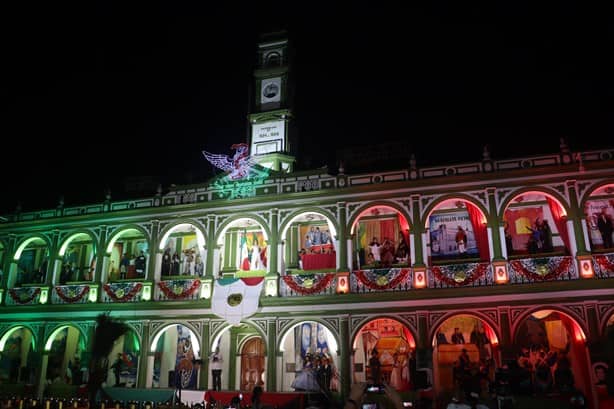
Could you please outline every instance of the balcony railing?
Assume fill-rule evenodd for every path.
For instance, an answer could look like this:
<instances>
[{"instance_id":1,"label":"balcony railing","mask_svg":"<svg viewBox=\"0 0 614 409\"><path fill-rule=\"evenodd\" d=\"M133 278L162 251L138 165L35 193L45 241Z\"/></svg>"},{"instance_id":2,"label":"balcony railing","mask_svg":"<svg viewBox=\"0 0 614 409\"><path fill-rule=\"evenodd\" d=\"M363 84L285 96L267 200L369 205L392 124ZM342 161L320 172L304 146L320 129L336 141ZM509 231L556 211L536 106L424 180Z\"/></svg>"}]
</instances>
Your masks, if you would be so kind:
<instances>
[{"instance_id":1,"label":"balcony railing","mask_svg":"<svg viewBox=\"0 0 614 409\"><path fill-rule=\"evenodd\" d=\"M6 290L0 289L0 294L6 306L15 306L45 304L81 304L90 302L115 303L133 303L152 300L163 301L197 300L210 297L213 286L213 278L186 277L184 278L166 277L155 283L143 280L131 280L112 282L101 286L96 283L76 283L51 287L36 285L26 285ZM428 288L482 287L511 284L530 284L543 282L580 280L576 259L569 256L553 256L511 260L507 262L508 280L499 284L495 282L493 264L486 262L457 263L431 266L427 269L426 282ZM414 286L414 270L408 267L358 270L350 272L309 272L299 271L289 272L278 279L278 292L272 292L282 297L296 297L342 293L364 294L382 292L421 291ZM602 279L614 278L614 253L592 255L592 260L595 278ZM268 293L263 290L262 297Z\"/></svg>"},{"instance_id":2,"label":"balcony railing","mask_svg":"<svg viewBox=\"0 0 614 409\"><path fill-rule=\"evenodd\" d=\"M593 263L595 275L598 278L603 279L610 278L614 278L614 253L607 253L609 254L593 255Z\"/></svg>"},{"instance_id":3,"label":"balcony railing","mask_svg":"<svg viewBox=\"0 0 614 409\"><path fill-rule=\"evenodd\" d=\"M428 288L444 288L467 287L489 286L494 285L493 274L493 270L490 263L485 262L483 263L464 263L433 266L429 269L428 280Z\"/></svg>"},{"instance_id":4,"label":"balcony railing","mask_svg":"<svg viewBox=\"0 0 614 409\"><path fill-rule=\"evenodd\" d=\"M337 279L337 275L334 273L316 273L314 274L292 274L282 276L280 280L280 295L283 297L287 297L311 295L328 295L336 293Z\"/></svg>"},{"instance_id":5,"label":"balcony railing","mask_svg":"<svg viewBox=\"0 0 614 409\"><path fill-rule=\"evenodd\" d=\"M509 282L513 284L520 284L541 282L548 281L565 281L578 279L579 277L574 258L569 256L554 256L556 257L529 258L513 260L508 263L509 267Z\"/></svg>"},{"instance_id":6,"label":"balcony railing","mask_svg":"<svg viewBox=\"0 0 614 409\"><path fill-rule=\"evenodd\" d=\"M158 282L155 288L154 295L154 299L158 301L183 300L194 300L199 299L200 296L201 280L197 278L191 279L177 279L163 280Z\"/></svg>"},{"instance_id":7,"label":"balcony railing","mask_svg":"<svg viewBox=\"0 0 614 409\"><path fill-rule=\"evenodd\" d=\"M86 303L89 301L90 293L92 287L97 288L97 286L88 284L76 284L72 285L62 285L53 287L51 298L51 303L56 304L75 304ZM96 291L93 293L95 297Z\"/></svg>"},{"instance_id":8,"label":"balcony railing","mask_svg":"<svg viewBox=\"0 0 614 409\"><path fill-rule=\"evenodd\" d=\"M406 291L412 288L413 276L410 268L386 268L380 269L358 270L353 272L350 277L350 291L353 293L365 293L387 291Z\"/></svg>"}]
</instances>

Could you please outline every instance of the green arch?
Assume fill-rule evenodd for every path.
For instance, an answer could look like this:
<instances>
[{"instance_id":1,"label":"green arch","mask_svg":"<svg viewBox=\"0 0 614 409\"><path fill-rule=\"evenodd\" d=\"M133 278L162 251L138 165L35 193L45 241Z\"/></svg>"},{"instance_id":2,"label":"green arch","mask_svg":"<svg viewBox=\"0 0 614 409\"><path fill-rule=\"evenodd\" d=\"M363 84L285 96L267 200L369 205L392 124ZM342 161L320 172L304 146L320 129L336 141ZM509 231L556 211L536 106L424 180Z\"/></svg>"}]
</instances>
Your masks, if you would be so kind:
<instances>
[{"instance_id":1,"label":"green arch","mask_svg":"<svg viewBox=\"0 0 614 409\"><path fill-rule=\"evenodd\" d=\"M404 217L407 222L409 226L410 231L412 231L414 224L410 216L404 208L397 204L397 203L385 200L374 200L376 201L369 202L357 208L352 216L347 220L347 226L344 227L348 236L350 235L354 224L365 210L367 210L372 207L383 206L392 208L400 213Z\"/></svg>"},{"instance_id":2,"label":"green arch","mask_svg":"<svg viewBox=\"0 0 614 409\"><path fill-rule=\"evenodd\" d=\"M424 215L421 221L421 225L428 229L427 225L429 216L436 207L442 203L448 200L453 199L457 199L465 201L470 203L476 206L482 213L488 222L490 216L488 211L483 204L478 201L473 197L467 194L463 193L450 193L438 198L430 204L427 207L424 212Z\"/></svg>"},{"instance_id":3,"label":"green arch","mask_svg":"<svg viewBox=\"0 0 614 409\"><path fill-rule=\"evenodd\" d=\"M396 321L408 328L413 338L414 343L417 345L418 343L417 332L417 328L415 328L406 320L400 317L396 316L392 314L382 314L384 315L379 315L362 320L358 325L352 332L350 336L351 344L349 345L353 345L355 339L366 324L372 321L379 319L391 319Z\"/></svg>"},{"instance_id":4,"label":"green arch","mask_svg":"<svg viewBox=\"0 0 614 409\"><path fill-rule=\"evenodd\" d=\"M92 240L94 244L94 254L97 254L99 244L98 239L93 231L89 230L90 229L81 228L70 233L64 241L60 244L58 249L57 256L62 256L61 252L65 251L70 243L77 235L81 234L85 234L89 236Z\"/></svg>"},{"instance_id":5,"label":"green arch","mask_svg":"<svg viewBox=\"0 0 614 409\"><path fill-rule=\"evenodd\" d=\"M149 234L145 229L140 226L136 224L127 224L118 227L115 232L108 241L104 247L106 255L110 254L109 248L112 248L112 246L117 240L121 234L127 230L132 229L137 230L143 234L148 245L148 248L151 248L151 238Z\"/></svg>"},{"instance_id":6,"label":"green arch","mask_svg":"<svg viewBox=\"0 0 614 409\"><path fill-rule=\"evenodd\" d=\"M498 220L503 220L505 212L508 206L512 200L521 194L529 192L538 192L552 197L562 206L566 213L568 215L572 214L569 204L567 202L565 197L561 195L557 192L549 188L541 186L535 186L531 187L523 187L515 190L511 192L505 200L500 204L500 208L498 212Z\"/></svg>"},{"instance_id":7,"label":"green arch","mask_svg":"<svg viewBox=\"0 0 614 409\"><path fill-rule=\"evenodd\" d=\"M284 339L289 332L291 330L298 325L309 322L315 322L322 325L329 330L335 339L337 344L337 348L341 348L342 343L340 340L340 335L332 328L331 324L321 318L313 317L308 318L298 318L291 321L291 322L284 326L283 331L278 334L277 345L277 350L281 350L281 344ZM338 351L335 351L336 354Z\"/></svg>"},{"instance_id":8,"label":"green arch","mask_svg":"<svg viewBox=\"0 0 614 409\"><path fill-rule=\"evenodd\" d=\"M45 342L44 351L50 351L53 341L59 332L67 328L72 328L76 329L79 333L83 340L84 345L89 345L87 334L84 333L81 328L75 325L69 324L60 324L56 325ZM79 343L81 346L81 339Z\"/></svg>"},{"instance_id":9,"label":"green arch","mask_svg":"<svg viewBox=\"0 0 614 409\"><path fill-rule=\"evenodd\" d=\"M268 346L268 341L267 334L257 325L252 321L248 319L245 319L240 322L248 325L256 330L257 334L264 340L265 354L267 354ZM231 323L226 325L221 325L210 337L210 345L207 346L207 353L209 353L215 342L216 338L220 337L224 332L233 326ZM242 341L245 342L246 340ZM239 345L236 346L239 347Z\"/></svg>"},{"instance_id":10,"label":"green arch","mask_svg":"<svg viewBox=\"0 0 614 409\"><path fill-rule=\"evenodd\" d=\"M478 311L462 310L458 311L452 311L445 314L440 317L434 322L429 331L429 342L432 343L436 336L438 330L440 326L448 320L456 316L465 315L473 317L477 319L485 322L490 328L494 332L498 342L501 343L501 332L500 328L491 318L484 314Z\"/></svg>"},{"instance_id":11,"label":"green arch","mask_svg":"<svg viewBox=\"0 0 614 409\"><path fill-rule=\"evenodd\" d=\"M188 224L193 226L202 234L205 241L205 244L208 243L208 239L207 235L206 230L202 224L193 219L187 218L181 218L170 223L163 228L159 233L159 242L155 243L157 251L159 248L165 235L173 230L172 229L182 224Z\"/></svg>"},{"instance_id":12,"label":"green arch","mask_svg":"<svg viewBox=\"0 0 614 409\"><path fill-rule=\"evenodd\" d=\"M607 179L597 183L587 190L583 195L580 201L579 205L580 209L578 209L583 211L587 201L590 199L590 195L597 190L605 186L610 185L614 185L614 180L608 179Z\"/></svg>"},{"instance_id":13,"label":"green arch","mask_svg":"<svg viewBox=\"0 0 614 409\"><path fill-rule=\"evenodd\" d=\"M35 331L29 326L25 324L18 324L11 327L6 331L4 333L0 339L0 352L3 352L6 342L13 333L18 330L24 328L30 331L32 337L33 343L32 341L33 350L36 350L37 341Z\"/></svg>"},{"instance_id":14,"label":"green arch","mask_svg":"<svg viewBox=\"0 0 614 409\"><path fill-rule=\"evenodd\" d=\"M18 261L23 251L27 246L30 243L37 239L40 239L44 241L49 252L51 248L51 243L47 237L43 235L35 235L25 238L23 238L16 247L16 251L13 255L13 261Z\"/></svg>"},{"instance_id":15,"label":"green arch","mask_svg":"<svg viewBox=\"0 0 614 409\"><path fill-rule=\"evenodd\" d=\"M267 242L270 242L272 235L267 221L260 216L252 213L247 213L245 214L240 214L234 215L223 221L221 225L216 229L214 243L217 243L219 239L221 234L228 225L237 220L242 219L251 219L257 222L266 233L267 235Z\"/></svg>"},{"instance_id":16,"label":"green arch","mask_svg":"<svg viewBox=\"0 0 614 409\"><path fill-rule=\"evenodd\" d=\"M149 352L154 353L160 336L168 329L172 327L172 326L181 325L188 328L194 335L197 339L200 349L201 357L203 352L202 344L201 335L197 329L192 325L188 323L182 322L172 322L164 325L160 327L155 331L151 335L151 339L150 343L147 347Z\"/></svg>"},{"instance_id":17,"label":"green arch","mask_svg":"<svg viewBox=\"0 0 614 409\"><path fill-rule=\"evenodd\" d=\"M332 223L335 228L336 232L339 232L339 225L334 214L325 209L313 206L297 210L291 213L286 219L279 227L279 237L281 237L281 234L284 230L289 224L293 218L305 213L315 213L325 217Z\"/></svg>"}]
</instances>

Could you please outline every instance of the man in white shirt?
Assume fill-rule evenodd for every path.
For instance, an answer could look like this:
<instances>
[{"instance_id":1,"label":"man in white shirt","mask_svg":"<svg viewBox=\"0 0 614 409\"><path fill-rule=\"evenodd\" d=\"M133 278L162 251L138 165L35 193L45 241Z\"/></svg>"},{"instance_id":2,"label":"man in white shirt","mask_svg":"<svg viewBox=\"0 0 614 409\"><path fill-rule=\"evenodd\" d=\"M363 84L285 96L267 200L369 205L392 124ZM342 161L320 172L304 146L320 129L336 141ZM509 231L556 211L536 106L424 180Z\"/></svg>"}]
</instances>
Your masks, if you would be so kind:
<instances>
[{"instance_id":1,"label":"man in white shirt","mask_svg":"<svg viewBox=\"0 0 614 409\"><path fill-rule=\"evenodd\" d=\"M219 351L219 347L217 347L214 353L210 357L210 366L212 374L213 384L213 390L220 391L221 389L221 379L222 367L223 361L221 353Z\"/></svg>"}]
</instances>

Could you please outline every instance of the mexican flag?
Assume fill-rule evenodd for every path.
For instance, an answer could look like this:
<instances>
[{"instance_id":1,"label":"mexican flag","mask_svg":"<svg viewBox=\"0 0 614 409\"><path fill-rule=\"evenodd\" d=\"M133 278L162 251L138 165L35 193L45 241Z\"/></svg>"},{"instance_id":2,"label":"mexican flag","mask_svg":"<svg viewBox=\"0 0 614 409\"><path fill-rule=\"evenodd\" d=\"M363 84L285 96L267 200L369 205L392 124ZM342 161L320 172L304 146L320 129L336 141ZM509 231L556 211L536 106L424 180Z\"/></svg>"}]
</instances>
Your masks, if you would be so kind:
<instances>
[{"instance_id":1,"label":"mexican flag","mask_svg":"<svg viewBox=\"0 0 614 409\"><path fill-rule=\"evenodd\" d=\"M258 308L260 295L264 281L264 277L256 277L252 278L223 278L215 281L212 300L212 312L232 324L235 325L239 324L241 320L254 314Z\"/></svg>"}]
</instances>

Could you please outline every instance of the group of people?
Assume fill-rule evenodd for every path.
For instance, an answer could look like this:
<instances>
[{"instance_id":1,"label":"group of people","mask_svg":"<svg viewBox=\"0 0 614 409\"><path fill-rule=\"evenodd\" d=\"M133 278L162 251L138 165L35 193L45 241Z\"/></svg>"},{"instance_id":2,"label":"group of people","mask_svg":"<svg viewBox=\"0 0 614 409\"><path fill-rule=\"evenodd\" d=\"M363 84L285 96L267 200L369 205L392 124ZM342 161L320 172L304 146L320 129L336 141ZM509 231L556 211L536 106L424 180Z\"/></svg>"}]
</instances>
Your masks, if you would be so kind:
<instances>
[{"instance_id":1,"label":"group of people","mask_svg":"<svg viewBox=\"0 0 614 409\"><path fill-rule=\"evenodd\" d=\"M318 227L312 226L305 236L304 246L301 250L300 254L313 254L324 253L328 254L332 253L334 248L333 243L332 237L329 230L327 229L323 231Z\"/></svg>"},{"instance_id":2,"label":"group of people","mask_svg":"<svg viewBox=\"0 0 614 409\"><path fill-rule=\"evenodd\" d=\"M127 253L124 252L119 262L119 271L117 269L113 260L111 260L111 265L109 270L111 275L115 276L119 273L119 279L124 279L136 277L137 278L143 278L146 276L147 256L145 255L145 251L141 250L139 254L135 257L133 257Z\"/></svg>"},{"instance_id":3,"label":"group of people","mask_svg":"<svg viewBox=\"0 0 614 409\"><path fill-rule=\"evenodd\" d=\"M180 275L197 276L201 277L204 273L204 263L200 254L199 254L193 249L188 249L183 252L183 261L177 252L174 252L171 257L171 248L166 248L162 256L161 269L161 276L175 276Z\"/></svg>"},{"instance_id":4,"label":"group of people","mask_svg":"<svg viewBox=\"0 0 614 409\"><path fill-rule=\"evenodd\" d=\"M374 237L368 245L368 253L365 262L366 265L372 265L378 267L390 268L394 264L407 262L409 251L407 244L404 238L400 237L399 243L396 247L393 241L389 238L384 238L382 243L379 242L377 237Z\"/></svg>"},{"instance_id":5,"label":"group of people","mask_svg":"<svg viewBox=\"0 0 614 409\"><path fill-rule=\"evenodd\" d=\"M574 376L571 367L571 363L566 350L557 350L551 349L541 346L523 347L512 369L516 376L519 393L531 394L532 393L548 393L554 390L561 392L570 392L574 386Z\"/></svg>"},{"instance_id":6,"label":"group of people","mask_svg":"<svg viewBox=\"0 0 614 409\"><path fill-rule=\"evenodd\" d=\"M548 252L553 251L552 232L548 220L537 218L534 223L533 227L527 227L531 234L527 243L527 249L529 253Z\"/></svg>"},{"instance_id":7,"label":"group of people","mask_svg":"<svg viewBox=\"0 0 614 409\"><path fill-rule=\"evenodd\" d=\"M411 380L415 378L416 374L416 362L413 353L406 354L396 350L392 354L392 362L389 379L386 383L385 378L382 372L382 365L378 350L373 348L368 362L370 375L369 380L374 384L378 384L387 383L396 390L408 390L412 385Z\"/></svg>"},{"instance_id":8,"label":"group of people","mask_svg":"<svg viewBox=\"0 0 614 409\"><path fill-rule=\"evenodd\" d=\"M291 385L296 391L319 391L325 393L330 392L335 371L332 365L330 357L326 355L312 355L308 353L304 356L303 368L297 374Z\"/></svg>"}]
</instances>

